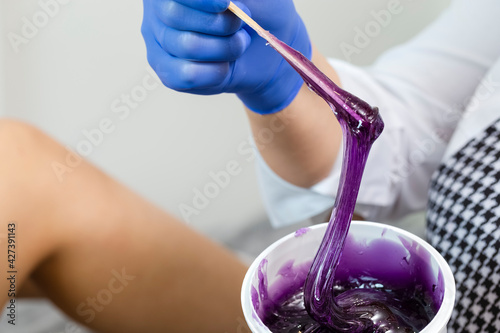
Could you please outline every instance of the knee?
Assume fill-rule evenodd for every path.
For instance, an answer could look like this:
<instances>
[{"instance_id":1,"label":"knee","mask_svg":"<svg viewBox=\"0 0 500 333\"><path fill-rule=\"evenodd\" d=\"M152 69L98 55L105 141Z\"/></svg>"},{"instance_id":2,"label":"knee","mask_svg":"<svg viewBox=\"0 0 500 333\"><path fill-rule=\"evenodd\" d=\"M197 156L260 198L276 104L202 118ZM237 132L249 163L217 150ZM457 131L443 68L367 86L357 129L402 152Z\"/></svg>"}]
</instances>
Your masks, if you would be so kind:
<instances>
[{"instance_id":1,"label":"knee","mask_svg":"<svg viewBox=\"0 0 500 333\"><path fill-rule=\"evenodd\" d=\"M44 133L35 127L29 124L20 121L8 119L0 119L0 155L5 163L0 163L0 181L18 187L31 184L35 185L40 178L50 170L51 161L56 160L61 153L64 150Z\"/></svg>"},{"instance_id":2,"label":"knee","mask_svg":"<svg viewBox=\"0 0 500 333\"><path fill-rule=\"evenodd\" d=\"M16 160L21 157L33 152L36 143L40 142L40 139L44 136L42 132L37 129L33 126L17 120L7 119L0 119L0 152L2 156L9 157L13 163L12 159Z\"/></svg>"},{"instance_id":3,"label":"knee","mask_svg":"<svg viewBox=\"0 0 500 333\"><path fill-rule=\"evenodd\" d=\"M33 126L19 121L7 119L0 119L0 155L2 159L0 167L0 231L5 230L5 223L15 222L19 231L19 240L25 247L25 255L21 261L24 268L20 280L21 282L61 243L62 237L54 232L59 225L55 224L54 216L58 209L54 204L56 197L52 188L56 182L50 170L50 163L57 155L58 145L45 134Z\"/></svg>"},{"instance_id":4,"label":"knee","mask_svg":"<svg viewBox=\"0 0 500 333\"><path fill-rule=\"evenodd\" d=\"M30 221L30 226L36 220L37 215L51 215L47 213L55 200L55 191L59 185L51 166L52 162L60 159L65 150L47 135L32 125L19 121L7 119L0 119L0 155L2 159L0 166L0 211L0 219L9 220Z\"/></svg>"}]
</instances>

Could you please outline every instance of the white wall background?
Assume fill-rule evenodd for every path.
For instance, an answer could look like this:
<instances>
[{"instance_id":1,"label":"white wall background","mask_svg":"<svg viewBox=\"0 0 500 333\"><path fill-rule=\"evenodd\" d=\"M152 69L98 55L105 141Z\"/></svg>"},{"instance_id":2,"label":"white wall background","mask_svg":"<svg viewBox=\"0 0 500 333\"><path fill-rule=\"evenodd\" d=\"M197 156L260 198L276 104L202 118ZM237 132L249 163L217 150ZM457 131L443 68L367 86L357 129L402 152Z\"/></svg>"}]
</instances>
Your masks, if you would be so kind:
<instances>
[{"instance_id":1,"label":"white wall background","mask_svg":"<svg viewBox=\"0 0 500 333\"><path fill-rule=\"evenodd\" d=\"M114 126L114 132L106 135L88 157L92 162L158 205L178 216L180 203L191 204L195 188L201 189L210 181L209 172L221 171L230 160L237 160L244 170L241 174L232 178L230 184L197 215L190 220L192 226L220 240L226 239L248 225L265 219L265 214L259 197L253 165L237 152L238 145L247 140L249 133L244 114L237 99L230 95L203 97L177 93L161 87L150 92L124 120L111 110L112 102L142 85L143 79L149 75L144 46L140 33L142 2L125 0L60 0L59 10L16 51L7 37L10 32L22 35L23 22L39 15L42 9L38 0L0 0L0 32L2 36L0 47L0 68L5 86L0 85L0 98L4 103L7 116L23 119L40 127L65 145L74 149L85 139L81 131L96 128L102 119L109 118ZM387 8L389 0L297 0L296 4L308 27L312 39L326 56L343 57L338 45L343 41L352 45L356 27L363 29L373 18L369 12ZM353 56L352 61L359 64L369 64L383 50L412 36L435 17L449 0L400 0L403 13L393 16L390 24L381 31L359 55Z\"/></svg>"}]
</instances>

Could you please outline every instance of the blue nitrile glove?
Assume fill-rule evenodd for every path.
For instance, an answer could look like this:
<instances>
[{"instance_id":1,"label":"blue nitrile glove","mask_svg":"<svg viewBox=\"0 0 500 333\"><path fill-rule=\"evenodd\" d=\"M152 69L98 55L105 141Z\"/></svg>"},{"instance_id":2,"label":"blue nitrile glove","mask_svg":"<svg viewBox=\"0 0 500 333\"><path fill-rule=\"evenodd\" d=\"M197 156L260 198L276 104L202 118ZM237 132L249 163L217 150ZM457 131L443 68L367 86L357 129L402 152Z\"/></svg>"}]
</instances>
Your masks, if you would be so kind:
<instances>
[{"instance_id":1,"label":"blue nitrile glove","mask_svg":"<svg viewBox=\"0 0 500 333\"><path fill-rule=\"evenodd\" d=\"M144 15L142 31L146 43L149 63L166 86L177 91L208 95L226 92L235 93L249 109L261 114L277 112L285 107L294 99L303 82L300 77L285 60L260 37L233 14L226 10L230 0L144 0ZM305 26L296 11L292 0L244 0L234 2L262 26L287 44L301 52L307 57L311 58L311 46Z\"/></svg>"}]
</instances>

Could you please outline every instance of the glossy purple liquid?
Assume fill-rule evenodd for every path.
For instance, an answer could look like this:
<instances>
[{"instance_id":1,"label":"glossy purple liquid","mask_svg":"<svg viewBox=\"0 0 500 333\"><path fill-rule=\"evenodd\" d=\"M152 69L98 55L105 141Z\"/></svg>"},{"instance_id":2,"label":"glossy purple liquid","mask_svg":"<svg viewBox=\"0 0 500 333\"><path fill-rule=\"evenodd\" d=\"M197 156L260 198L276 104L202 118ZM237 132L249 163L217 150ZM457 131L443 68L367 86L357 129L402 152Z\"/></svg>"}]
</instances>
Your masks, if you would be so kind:
<instances>
[{"instance_id":1,"label":"glossy purple liquid","mask_svg":"<svg viewBox=\"0 0 500 333\"><path fill-rule=\"evenodd\" d=\"M336 85L304 56L269 34L264 36L270 43L292 66L302 77L307 85L330 105L342 128L344 141L343 163L338 193L330 221L322 242L303 285L299 283L276 290L274 294L283 296L273 300L267 299L270 304L264 304L264 323L274 332L381 332L413 332L422 328L430 321L424 304L416 306L414 299L424 295L416 295L414 290L401 289L395 290L383 280L374 280L370 277L360 274L355 281L340 281L336 273L353 214L363 172L371 146L381 133L384 125L377 108L370 105L353 95L343 90ZM276 306L277 299L281 301L280 305ZM265 301L266 297L261 297L260 302Z\"/></svg>"},{"instance_id":2,"label":"glossy purple liquid","mask_svg":"<svg viewBox=\"0 0 500 333\"><path fill-rule=\"evenodd\" d=\"M331 292L339 306L345 311L354 315L358 319L363 319L376 323L364 332L417 332L427 325L434 316L444 296L444 285L442 275L435 276L431 268L430 254L415 241L407 240L396 241L384 231L369 242L361 237L357 239L351 234L347 236L339 264L335 272L334 288ZM254 307L264 324L273 332L314 332L318 333L339 332L321 325L310 316L304 306L303 289L312 261L308 261L297 264L292 259L283 265L276 274L272 284L268 284L267 260L263 260L259 268L259 287L253 290L252 298ZM302 232L295 237L302 237Z\"/></svg>"}]
</instances>

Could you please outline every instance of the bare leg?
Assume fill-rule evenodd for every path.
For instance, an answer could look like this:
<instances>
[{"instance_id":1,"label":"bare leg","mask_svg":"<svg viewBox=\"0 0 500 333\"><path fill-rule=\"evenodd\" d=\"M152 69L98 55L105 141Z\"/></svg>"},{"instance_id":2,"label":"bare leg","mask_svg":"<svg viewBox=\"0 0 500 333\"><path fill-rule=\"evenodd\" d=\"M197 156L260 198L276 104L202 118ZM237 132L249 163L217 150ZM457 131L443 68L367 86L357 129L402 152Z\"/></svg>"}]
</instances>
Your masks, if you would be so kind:
<instances>
[{"instance_id":1,"label":"bare leg","mask_svg":"<svg viewBox=\"0 0 500 333\"><path fill-rule=\"evenodd\" d=\"M0 120L0 233L0 277L8 271L6 235L10 221L16 224L16 288L20 288L30 278L59 306L71 317L101 332L246 332L239 302L240 287L246 267L221 247L194 232L171 216L153 206L88 164L82 163L60 183L50 166L53 161L65 161L66 150L42 133L27 125L14 121ZM0 281L0 303L5 309L10 281L2 277Z\"/></svg>"}]
</instances>

